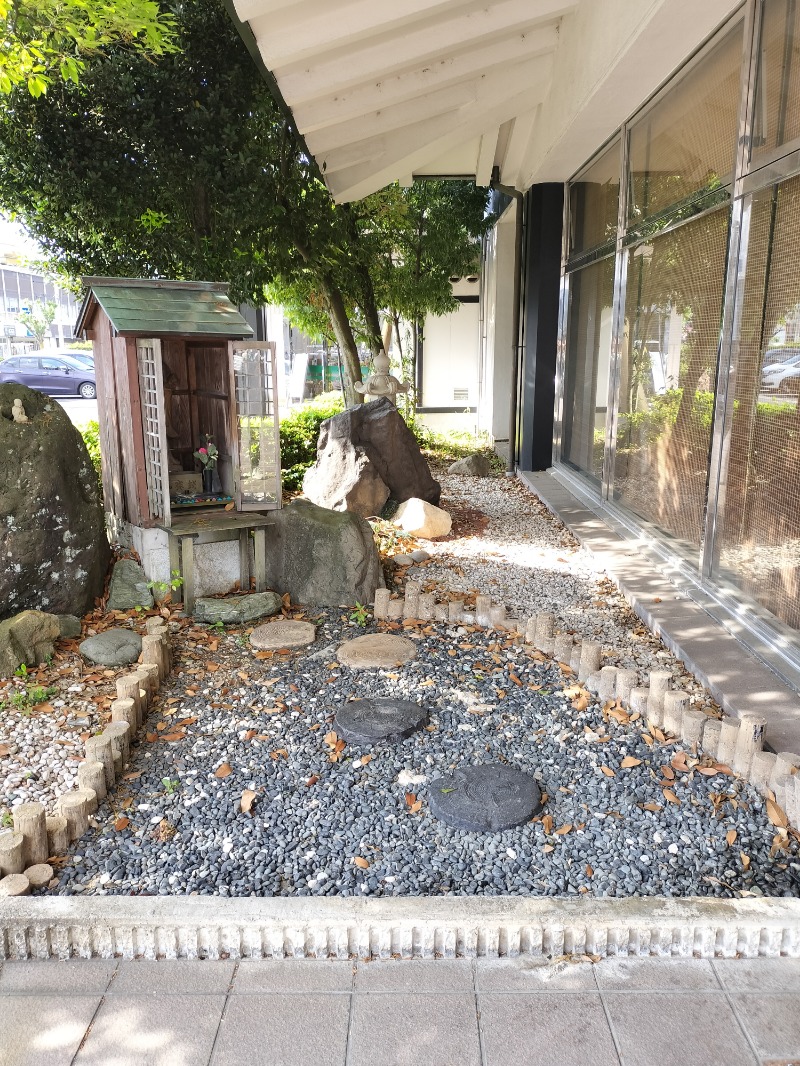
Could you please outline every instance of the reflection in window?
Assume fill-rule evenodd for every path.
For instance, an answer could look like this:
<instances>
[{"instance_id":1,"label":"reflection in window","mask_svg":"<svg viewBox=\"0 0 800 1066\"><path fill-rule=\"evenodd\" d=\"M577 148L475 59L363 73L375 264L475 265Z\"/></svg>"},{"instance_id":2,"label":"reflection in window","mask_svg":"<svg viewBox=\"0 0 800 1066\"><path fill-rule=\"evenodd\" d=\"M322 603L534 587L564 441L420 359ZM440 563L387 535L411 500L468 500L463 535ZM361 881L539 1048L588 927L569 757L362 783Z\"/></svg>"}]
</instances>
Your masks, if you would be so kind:
<instances>
[{"instance_id":1,"label":"reflection in window","mask_svg":"<svg viewBox=\"0 0 800 1066\"><path fill-rule=\"evenodd\" d=\"M740 20L671 91L635 122L630 132L629 224L636 225L643 220L711 192L730 181L734 160L738 120L739 88L743 34Z\"/></svg>"},{"instance_id":2,"label":"reflection in window","mask_svg":"<svg viewBox=\"0 0 800 1066\"><path fill-rule=\"evenodd\" d=\"M729 210L722 210L705 215L630 251L628 261L625 334L621 351L621 372L614 487L614 498L677 540L695 561L702 534L707 492L707 473L714 406L714 393L721 320Z\"/></svg>"},{"instance_id":3,"label":"reflection in window","mask_svg":"<svg viewBox=\"0 0 800 1066\"><path fill-rule=\"evenodd\" d=\"M765 3L753 120L752 157L754 161L800 136L800 109L796 106L800 94L800 11L796 0L769 0Z\"/></svg>"},{"instance_id":4,"label":"reflection in window","mask_svg":"<svg viewBox=\"0 0 800 1066\"><path fill-rule=\"evenodd\" d=\"M613 317L614 259L610 257L570 274L569 309L564 394L564 414L562 456L569 463L598 480L602 480L605 426Z\"/></svg>"},{"instance_id":5,"label":"reflection in window","mask_svg":"<svg viewBox=\"0 0 800 1066\"><path fill-rule=\"evenodd\" d=\"M615 242L617 233L620 180L620 147L618 139L570 185L570 255L576 255L602 245Z\"/></svg>"},{"instance_id":6,"label":"reflection in window","mask_svg":"<svg viewBox=\"0 0 800 1066\"><path fill-rule=\"evenodd\" d=\"M800 177L757 193L753 199L741 315L727 484L719 542L719 572L793 628L800 629L800 392L800 266L796 257L800 231Z\"/></svg>"}]
</instances>

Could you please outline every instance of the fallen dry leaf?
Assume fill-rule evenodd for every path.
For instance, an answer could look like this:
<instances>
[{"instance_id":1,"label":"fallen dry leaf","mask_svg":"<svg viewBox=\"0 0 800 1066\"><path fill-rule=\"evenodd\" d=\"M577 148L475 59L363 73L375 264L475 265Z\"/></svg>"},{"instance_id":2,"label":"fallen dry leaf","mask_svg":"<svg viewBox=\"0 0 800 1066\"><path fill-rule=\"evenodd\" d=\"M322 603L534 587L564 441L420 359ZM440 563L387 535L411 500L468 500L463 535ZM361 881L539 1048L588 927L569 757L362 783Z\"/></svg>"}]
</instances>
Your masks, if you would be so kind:
<instances>
[{"instance_id":1,"label":"fallen dry leaf","mask_svg":"<svg viewBox=\"0 0 800 1066\"><path fill-rule=\"evenodd\" d=\"M627 756L621 761L620 766L622 768L629 768L641 765L642 760L637 759L632 756Z\"/></svg>"},{"instance_id":2,"label":"fallen dry leaf","mask_svg":"<svg viewBox=\"0 0 800 1066\"><path fill-rule=\"evenodd\" d=\"M245 789L242 794L240 802L240 809L242 813L249 813L251 810L256 797L256 792L249 789Z\"/></svg>"},{"instance_id":3,"label":"fallen dry leaf","mask_svg":"<svg viewBox=\"0 0 800 1066\"><path fill-rule=\"evenodd\" d=\"M779 828L787 828L788 824L788 819L786 814L780 806L772 800L767 799L766 803L767 813L771 824Z\"/></svg>"},{"instance_id":4,"label":"fallen dry leaf","mask_svg":"<svg viewBox=\"0 0 800 1066\"><path fill-rule=\"evenodd\" d=\"M422 806L422 801L418 799L418 800L411 805L409 809L411 813L417 813L421 810Z\"/></svg>"},{"instance_id":5,"label":"fallen dry leaf","mask_svg":"<svg viewBox=\"0 0 800 1066\"><path fill-rule=\"evenodd\" d=\"M9 755L11 751L10 746L6 744L0 744L0 757L4 757Z\"/></svg>"},{"instance_id":6,"label":"fallen dry leaf","mask_svg":"<svg viewBox=\"0 0 800 1066\"><path fill-rule=\"evenodd\" d=\"M605 765L601 765L600 769L606 776L611 777L616 776L614 771L609 767Z\"/></svg>"},{"instance_id":7,"label":"fallen dry leaf","mask_svg":"<svg viewBox=\"0 0 800 1066\"><path fill-rule=\"evenodd\" d=\"M338 734L334 731L330 731L324 735L323 742L327 745L331 747L335 747L338 739Z\"/></svg>"},{"instance_id":8,"label":"fallen dry leaf","mask_svg":"<svg viewBox=\"0 0 800 1066\"><path fill-rule=\"evenodd\" d=\"M750 867L751 861L750 857L745 853L740 851L740 859L742 863L744 869L746 870Z\"/></svg>"},{"instance_id":9,"label":"fallen dry leaf","mask_svg":"<svg viewBox=\"0 0 800 1066\"><path fill-rule=\"evenodd\" d=\"M217 662L210 661L205 664L207 672L215 672L219 670L220 666Z\"/></svg>"},{"instance_id":10,"label":"fallen dry leaf","mask_svg":"<svg viewBox=\"0 0 800 1066\"><path fill-rule=\"evenodd\" d=\"M367 754L360 757L362 765L366 765L373 760L373 754Z\"/></svg>"},{"instance_id":11,"label":"fallen dry leaf","mask_svg":"<svg viewBox=\"0 0 800 1066\"><path fill-rule=\"evenodd\" d=\"M556 829L554 835L565 835L569 833L572 829L572 824L566 824Z\"/></svg>"},{"instance_id":12,"label":"fallen dry leaf","mask_svg":"<svg viewBox=\"0 0 800 1066\"><path fill-rule=\"evenodd\" d=\"M550 844L545 844L542 849L543 852L547 853L551 852L555 850L554 846Z\"/></svg>"},{"instance_id":13,"label":"fallen dry leaf","mask_svg":"<svg viewBox=\"0 0 800 1066\"><path fill-rule=\"evenodd\" d=\"M665 798L670 802L674 804L680 805L681 801L671 789L666 788L662 790Z\"/></svg>"},{"instance_id":14,"label":"fallen dry leaf","mask_svg":"<svg viewBox=\"0 0 800 1066\"><path fill-rule=\"evenodd\" d=\"M408 807L412 807L417 800L417 797L415 793L407 792L405 795L405 802Z\"/></svg>"},{"instance_id":15,"label":"fallen dry leaf","mask_svg":"<svg viewBox=\"0 0 800 1066\"><path fill-rule=\"evenodd\" d=\"M553 827L553 817L549 814L543 816L542 821L542 825L545 833L549 835L552 831Z\"/></svg>"},{"instance_id":16,"label":"fallen dry leaf","mask_svg":"<svg viewBox=\"0 0 800 1066\"><path fill-rule=\"evenodd\" d=\"M353 859L354 864L361 869L368 869L370 865L368 861L362 857L358 856Z\"/></svg>"},{"instance_id":17,"label":"fallen dry leaf","mask_svg":"<svg viewBox=\"0 0 800 1066\"><path fill-rule=\"evenodd\" d=\"M594 873L593 869L591 865L587 865L585 869L585 870L587 877L592 878Z\"/></svg>"},{"instance_id":18,"label":"fallen dry leaf","mask_svg":"<svg viewBox=\"0 0 800 1066\"><path fill-rule=\"evenodd\" d=\"M270 758L274 760L278 760L280 758L288 759L288 753L287 749L277 749L270 752Z\"/></svg>"},{"instance_id":19,"label":"fallen dry leaf","mask_svg":"<svg viewBox=\"0 0 800 1066\"><path fill-rule=\"evenodd\" d=\"M647 803L642 805L643 809L647 810L651 812L658 812L662 809L660 805L653 803Z\"/></svg>"},{"instance_id":20,"label":"fallen dry leaf","mask_svg":"<svg viewBox=\"0 0 800 1066\"><path fill-rule=\"evenodd\" d=\"M119 832L125 830L130 823L128 818L123 816L116 819L114 823L114 829Z\"/></svg>"},{"instance_id":21,"label":"fallen dry leaf","mask_svg":"<svg viewBox=\"0 0 800 1066\"><path fill-rule=\"evenodd\" d=\"M670 780L674 780L675 776L674 770L669 766L664 765L660 769L662 774L666 779Z\"/></svg>"},{"instance_id":22,"label":"fallen dry leaf","mask_svg":"<svg viewBox=\"0 0 800 1066\"><path fill-rule=\"evenodd\" d=\"M726 834L726 840L728 845L732 845L736 841L737 837L737 831L734 829L730 829Z\"/></svg>"},{"instance_id":23,"label":"fallen dry leaf","mask_svg":"<svg viewBox=\"0 0 800 1066\"><path fill-rule=\"evenodd\" d=\"M306 782L306 786L308 787L312 786L317 783L319 779L318 775L312 775Z\"/></svg>"},{"instance_id":24,"label":"fallen dry leaf","mask_svg":"<svg viewBox=\"0 0 800 1066\"><path fill-rule=\"evenodd\" d=\"M228 777L232 772L232 768L229 763L222 763L215 772L215 777L222 779Z\"/></svg>"},{"instance_id":25,"label":"fallen dry leaf","mask_svg":"<svg viewBox=\"0 0 800 1066\"><path fill-rule=\"evenodd\" d=\"M123 780L128 781L138 779L142 775L142 771L135 771L123 775Z\"/></svg>"}]
</instances>

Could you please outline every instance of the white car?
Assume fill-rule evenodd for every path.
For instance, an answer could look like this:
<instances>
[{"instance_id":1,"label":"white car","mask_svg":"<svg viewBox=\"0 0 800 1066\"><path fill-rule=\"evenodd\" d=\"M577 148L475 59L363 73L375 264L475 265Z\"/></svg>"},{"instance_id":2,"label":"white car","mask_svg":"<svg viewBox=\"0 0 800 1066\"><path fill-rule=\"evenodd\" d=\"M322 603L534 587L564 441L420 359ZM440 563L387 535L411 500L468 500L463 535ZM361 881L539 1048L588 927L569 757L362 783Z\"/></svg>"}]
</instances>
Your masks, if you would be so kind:
<instances>
[{"instance_id":1,"label":"white car","mask_svg":"<svg viewBox=\"0 0 800 1066\"><path fill-rule=\"evenodd\" d=\"M782 361L763 366L761 387L765 391L775 391L783 393L795 394L800 393L800 350L796 348L776 349L766 353L765 359L770 356L778 357Z\"/></svg>"}]
</instances>

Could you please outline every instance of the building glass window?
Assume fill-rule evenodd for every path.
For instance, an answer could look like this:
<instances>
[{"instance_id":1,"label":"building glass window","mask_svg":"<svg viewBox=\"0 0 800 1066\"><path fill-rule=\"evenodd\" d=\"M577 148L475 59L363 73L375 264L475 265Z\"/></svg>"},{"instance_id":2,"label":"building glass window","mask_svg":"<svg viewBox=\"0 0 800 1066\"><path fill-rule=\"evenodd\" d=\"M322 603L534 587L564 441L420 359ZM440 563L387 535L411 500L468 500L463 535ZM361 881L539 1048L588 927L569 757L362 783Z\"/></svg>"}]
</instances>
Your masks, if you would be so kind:
<instances>
[{"instance_id":1,"label":"building glass window","mask_svg":"<svg viewBox=\"0 0 800 1066\"><path fill-rule=\"evenodd\" d=\"M751 150L751 159L755 165L773 154L782 146L800 137L800 108L796 105L800 99L800 8L795 0L769 0L764 7L760 53L758 61Z\"/></svg>"},{"instance_id":2,"label":"building glass window","mask_svg":"<svg viewBox=\"0 0 800 1066\"><path fill-rule=\"evenodd\" d=\"M565 367L562 457L572 465L597 481L602 479L613 313L614 273L614 257L610 257L570 273L566 363Z\"/></svg>"},{"instance_id":3,"label":"building glass window","mask_svg":"<svg viewBox=\"0 0 800 1066\"><path fill-rule=\"evenodd\" d=\"M620 182L620 145L618 137L570 186L570 237L569 248L570 256L575 256L604 245L614 245L617 236Z\"/></svg>"},{"instance_id":4,"label":"building glass window","mask_svg":"<svg viewBox=\"0 0 800 1066\"><path fill-rule=\"evenodd\" d=\"M741 310L739 334L735 349L736 367L724 508L718 535L716 571L795 630L800 628L800 373L800 265L796 256L800 232L800 176L755 193L752 203L745 276L740 296Z\"/></svg>"},{"instance_id":5,"label":"building glass window","mask_svg":"<svg viewBox=\"0 0 800 1066\"><path fill-rule=\"evenodd\" d=\"M669 91L631 125L629 137L628 225L638 227L644 220L665 216L681 218L692 203L730 184L735 159L743 40L742 23L740 19Z\"/></svg>"}]
</instances>

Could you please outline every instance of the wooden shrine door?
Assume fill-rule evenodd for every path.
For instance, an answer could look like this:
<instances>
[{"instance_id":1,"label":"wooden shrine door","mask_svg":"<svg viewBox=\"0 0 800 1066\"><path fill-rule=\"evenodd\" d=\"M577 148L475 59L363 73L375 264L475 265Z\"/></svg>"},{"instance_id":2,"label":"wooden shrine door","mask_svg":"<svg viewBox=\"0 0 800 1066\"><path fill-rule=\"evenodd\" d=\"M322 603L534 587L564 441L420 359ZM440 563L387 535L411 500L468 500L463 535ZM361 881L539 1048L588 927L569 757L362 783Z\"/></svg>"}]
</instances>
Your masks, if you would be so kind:
<instances>
[{"instance_id":1,"label":"wooden shrine door","mask_svg":"<svg viewBox=\"0 0 800 1066\"><path fill-rule=\"evenodd\" d=\"M237 509L258 511L279 508L281 504L281 471L277 389L277 372L274 342L237 341L229 343L232 403L232 419L237 455L236 462L235 497Z\"/></svg>"},{"instance_id":2,"label":"wooden shrine door","mask_svg":"<svg viewBox=\"0 0 800 1066\"><path fill-rule=\"evenodd\" d=\"M158 338L146 339L137 339L136 344L139 382L141 402L148 503L151 518L166 527L171 524L168 470L169 456L167 444L161 351L161 343Z\"/></svg>"}]
</instances>

